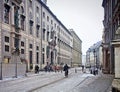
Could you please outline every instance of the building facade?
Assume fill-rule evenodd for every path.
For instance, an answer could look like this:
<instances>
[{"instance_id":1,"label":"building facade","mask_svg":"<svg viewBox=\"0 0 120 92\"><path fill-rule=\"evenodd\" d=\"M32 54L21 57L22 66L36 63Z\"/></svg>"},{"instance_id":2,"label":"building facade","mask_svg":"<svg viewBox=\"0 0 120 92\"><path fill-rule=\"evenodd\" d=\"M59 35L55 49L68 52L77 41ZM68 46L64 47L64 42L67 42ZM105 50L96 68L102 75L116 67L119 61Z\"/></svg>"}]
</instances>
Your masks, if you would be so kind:
<instances>
[{"instance_id":1,"label":"building facade","mask_svg":"<svg viewBox=\"0 0 120 92\"><path fill-rule=\"evenodd\" d=\"M86 55L86 66L88 67L92 67L101 68L102 64L102 44L101 46L102 42L103 41L100 41L96 43L87 50Z\"/></svg>"},{"instance_id":2,"label":"building facade","mask_svg":"<svg viewBox=\"0 0 120 92\"><path fill-rule=\"evenodd\" d=\"M104 19L103 23L104 25L103 44L104 61L103 63L104 67L104 71L102 72L107 71L110 73L111 73L115 74L115 78L112 85L113 87L113 92L115 92L115 90L119 90L120 92L120 79L119 81L120 75L120 61L119 63L120 57L120 0L103 0L102 6L104 7ZM116 85L117 82L117 87ZM107 54L106 52L107 50Z\"/></svg>"},{"instance_id":3,"label":"building facade","mask_svg":"<svg viewBox=\"0 0 120 92\"><path fill-rule=\"evenodd\" d=\"M72 66L81 66L82 64L82 41L81 40L77 35L73 29L70 29L71 34L73 37L73 43L72 56Z\"/></svg>"},{"instance_id":4,"label":"building facade","mask_svg":"<svg viewBox=\"0 0 120 92\"><path fill-rule=\"evenodd\" d=\"M56 64L60 65L66 63L70 65L72 61L72 54L73 38L70 32L61 22L52 12L46 5L47 1L48 0L44 0L44 3L40 0L0 0L0 44L0 62L3 63L7 64L14 63L23 63L27 64L27 70L33 70L35 65L37 64L42 70L46 64L50 64L52 65Z\"/></svg>"},{"instance_id":5,"label":"building facade","mask_svg":"<svg viewBox=\"0 0 120 92\"><path fill-rule=\"evenodd\" d=\"M105 7L104 10L104 16L105 14L103 22L104 27L103 40L103 72L106 73L114 73L114 62L113 64L114 56L113 58L114 51L113 47L110 43L111 41L114 37L114 33L112 31L112 2L114 1L110 0L103 0L102 6Z\"/></svg>"}]
</instances>

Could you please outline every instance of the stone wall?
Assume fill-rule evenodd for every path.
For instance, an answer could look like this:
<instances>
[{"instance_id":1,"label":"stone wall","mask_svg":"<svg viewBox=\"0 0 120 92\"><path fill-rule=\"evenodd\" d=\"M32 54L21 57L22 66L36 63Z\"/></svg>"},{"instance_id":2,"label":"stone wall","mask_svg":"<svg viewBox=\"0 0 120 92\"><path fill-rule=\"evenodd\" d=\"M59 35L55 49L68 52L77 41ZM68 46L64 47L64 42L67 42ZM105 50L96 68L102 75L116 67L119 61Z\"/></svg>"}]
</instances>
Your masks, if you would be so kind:
<instances>
[{"instance_id":1,"label":"stone wall","mask_svg":"<svg viewBox=\"0 0 120 92\"><path fill-rule=\"evenodd\" d=\"M2 78L8 78L13 77L24 76L26 72L26 64L16 63L18 64L13 63L7 64L2 63L2 66L0 63L0 76L2 76Z\"/></svg>"}]
</instances>

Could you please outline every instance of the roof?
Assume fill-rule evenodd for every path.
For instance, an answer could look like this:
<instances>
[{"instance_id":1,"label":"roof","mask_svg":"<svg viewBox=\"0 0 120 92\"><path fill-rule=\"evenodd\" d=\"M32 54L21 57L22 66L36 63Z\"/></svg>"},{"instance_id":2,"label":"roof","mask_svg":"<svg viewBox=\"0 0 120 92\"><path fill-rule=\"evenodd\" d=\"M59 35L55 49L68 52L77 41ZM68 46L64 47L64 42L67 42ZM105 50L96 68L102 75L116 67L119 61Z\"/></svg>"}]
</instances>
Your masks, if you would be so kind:
<instances>
[{"instance_id":1,"label":"roof","mask_svg":"<svg viewBox=\"0 0 120 92\"><path fill-rule=\"evenodd\" d=\"M94 51L94 50L99 48L101 46L102 42L103 41L100 41L96 43L91 46L87 51L88 52Z\"/></svg>"},{"instance_id":2,"label":"roof","mask_svg":"<svg viewBox=\"0 0 120 92\"><path fill-rule=\"evenodd\" d=\"M70 31L65 27L62 23L54 14L49 8L49 7L44 4L41 0L38 0L41 5L51 14L62 27L71 35Z\"/></svg>"}]
</instances>

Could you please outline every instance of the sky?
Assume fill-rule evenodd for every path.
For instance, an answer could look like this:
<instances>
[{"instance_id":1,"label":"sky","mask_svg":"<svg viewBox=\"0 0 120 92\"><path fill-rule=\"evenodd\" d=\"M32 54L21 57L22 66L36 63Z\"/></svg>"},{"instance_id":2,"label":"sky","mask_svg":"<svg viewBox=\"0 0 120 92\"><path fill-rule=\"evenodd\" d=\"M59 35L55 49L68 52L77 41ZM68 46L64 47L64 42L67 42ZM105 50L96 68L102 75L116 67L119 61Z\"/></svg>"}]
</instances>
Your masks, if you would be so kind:
<instances>
[{"instance_id":1,"label":"sky","mask_svg":"<svg viewBox=\"0 0 120 92\"><path fill-rule=\"evenodd\" d=\"M102 0L47 0L47 5L54 14L62 23L67 29L71 29L71 27L82 41L82 52L85 56L87 50L88 50L90 46L91 46L95 43L102 40L103 24L104 11L102 5Z\"/></svg>"}]
</instances>

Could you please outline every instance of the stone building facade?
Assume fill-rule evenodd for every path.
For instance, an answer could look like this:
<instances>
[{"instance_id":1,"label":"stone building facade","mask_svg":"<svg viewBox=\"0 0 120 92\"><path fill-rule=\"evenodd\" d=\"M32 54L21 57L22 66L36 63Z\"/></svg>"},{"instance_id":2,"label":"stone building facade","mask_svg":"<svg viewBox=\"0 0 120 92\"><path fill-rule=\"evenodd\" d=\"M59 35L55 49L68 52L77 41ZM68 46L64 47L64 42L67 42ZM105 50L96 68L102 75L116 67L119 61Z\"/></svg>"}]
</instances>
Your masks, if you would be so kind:
<instances>
[{"instance_id":1,"label":"stone building facade","mask_svg":"<svg viewBox=\"0 0 120 92\"><path fill-rule=\"evenodd\" d=\"M72 54L73 38L70 32L61 22L52 12L47 6L47 5L40 0L0 0L0 44L0 62L3 63L9 64L10 63L26 63L27 65L27 69L29 70L33 70L35 65L37 64L41 68L42 68L47 64L45 63L54 64L58 64L58 65L66 63L70 65L72 61ZM46 3L47 0L45 0Z\"/></svg>"},{"instance_id":2,"label":"stone building facade","mask_svg":"<svg viewBox=\"0 0 120 92\"><path fill-rule=\"evenodd\" d=\"M111 73L115 74L115 78L112 85L113 87L113 92L119 92L120 90L120 79L119 81L120 75L120 60L119 62L120 58L120 0L103 0L102 6L104 7L104 22L103 20L104 27L103 42L103 46L104 60L103 64L104 63L103 69L104 68L103 72L106 71L109 73ZM107 50L107 54L106 52Z\"/></svg>"},{"instance_id":3,"label":"stone building facade","mask_svg":"<svg viewBox=\"0 0 120 92\"><path fill-rule=\"evenodd\" d=\"M82 64L82 50L81 52L82 48L82 41L81 40L77 35L73 29L70 29L71 34L73 37L73 43L72 56L72 64L71 62L72 66L81 66Z\"/></svg>"}]
</instances>

